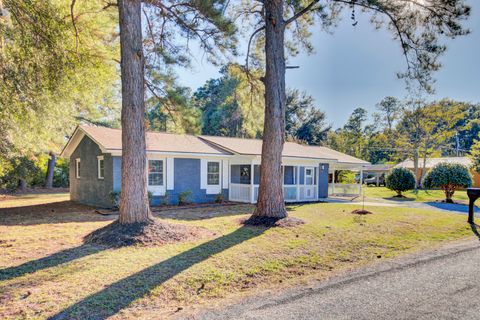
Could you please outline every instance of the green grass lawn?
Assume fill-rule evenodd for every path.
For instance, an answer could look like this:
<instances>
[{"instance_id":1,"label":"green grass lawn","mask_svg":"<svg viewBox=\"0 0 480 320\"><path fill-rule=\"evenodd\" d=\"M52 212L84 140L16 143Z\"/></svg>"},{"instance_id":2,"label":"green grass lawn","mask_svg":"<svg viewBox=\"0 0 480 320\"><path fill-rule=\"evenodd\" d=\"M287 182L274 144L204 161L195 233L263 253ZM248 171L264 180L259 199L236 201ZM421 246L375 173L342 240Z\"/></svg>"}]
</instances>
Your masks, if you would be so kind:
<instances>
[{"instance_id":1,"label":"green grass lawn","mask_svg":"<svg viewBox=\"0 0 480 320\"><path fill-rule=\"evenodd\" d=\"M90 232L107 224L115 218L94 214L91 208L63 201L46 205L40 196L38 205L30 198L4 200L0 214L0 319L44 319L60 314L66 319L130 319L167 318L189 313L205 305L212 306L269 289L278 289L327 278L350 269L417 250L439 245L447 241L472 238L472 233L464 216L409 208L371 207L372 215L362 216L349 214L355 206L336 204L312 204L290 207L290 215L304 220L306 224L292 228L279 228L267 229L241 226L238 221L251 212L252 206L244 205L159 212L158 216L170 222L205 227L215 232L215 236L197 241L152 247L128 247L113 249L82 244L82 237ZM29 206L20 207L25 200ZM10 204L18 208L8 208Z\"/></svg>"},{"instance_id":2,"label":"green grass lawn","mask_svg":"<svg viewBox=\"0 0 480 320\"><path fill-rule=\"evenodd\" d=\"M0 195L0 208L4 208L24 206L43 204L52 203L56 202L69 201L70 197L69 193L60 192L58 193L45 193L31 194L9 195Z\"/></svg>"},{"instance_id":3,"label":"green grass lawn","mask_svg":"<svg viewBox=\"0 0 480 320\"><path fill-rule=\"evenodd\" d=\"M408 198L401 199L395 198L393 200L406 201L417 201L421 202L440 201L444 200L445 196L442 190L418 190L416 193L414 190L401 193ZM397 194L395 192L386 188L387 187L364 186L365 197L372 198L379 198L390 199ZM459 190L461 191L456 191L453 197L453 201L463 202L468 201L468 197L465 190Z\"/></svg>"}]
</instances>

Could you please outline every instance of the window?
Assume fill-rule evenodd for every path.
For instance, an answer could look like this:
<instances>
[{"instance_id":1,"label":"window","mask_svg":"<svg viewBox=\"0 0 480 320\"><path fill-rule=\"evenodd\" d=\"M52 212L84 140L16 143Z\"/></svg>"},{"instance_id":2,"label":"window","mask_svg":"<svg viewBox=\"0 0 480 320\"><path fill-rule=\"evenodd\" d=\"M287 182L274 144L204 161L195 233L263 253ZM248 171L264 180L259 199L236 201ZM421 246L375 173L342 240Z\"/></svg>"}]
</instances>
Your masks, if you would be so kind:
<instances>
[{"instance_id":1,"label":"window","mask_svg":"<svg viewBox=\"0 0 480 320\"><path fill-rule=\"evenodd\" d=\"M104 179L104 157L102 156L98 156L97 159L97 169L98 179Z\"/></svg>"},{"instance_id":2,"label":"window","mask_svg":"<svg viewBox=\"0 0 480 320\"><path fill-rule=\"evenodd\" d=\"M78 158L75 160L76 166L76 178L80 178L81 171L80 158Z\"/></svg>"},{"instance_id":3,"label":"window","mask_svg":"<svg viewBox=\"0 0 480 320\"><path fill-rule=\"evenodd\" d=\"M163 186L163 160L149 160L148 163L148 185L151 186Z\"/></svg>"},{"instance_id":4,"label":"window","mask_svg":"<svg viewBox=\"0 0 480 320\"><path fill-rule=\"evenodd\" d=\"M207 185L219 185L220 183L220 163L218 162L207 162Z\"/></svg>"},{"instance_id":5,"label":"window","mask_svg":"<svg viewBox=\"0 0 480 320\"><path fill-rule=\"evenodd\" d=\"M312 185L314 184L313 175L313 169L309 168L306 168L305 171L305 184L308 185Z\"/></svg>"},{"instance_id":6,"label":"window","mask_svg":"<svg viewBox=\"0 0 480 320\"><path fill-rule=\"evenodd\" d=\"M249 165L241 165L240 168L240 183L243 184L250 184L251 182L250 176L251 166Z\"/></svg>"},{"instance_id":7,"label":"window","mask_svg":"<svg viewBox=\"0 0 480 320\"><path fill-rule=\"evenodd\" d=\"M295 167L293 166L285 166L283 167L284 179L284 184L287 185L295 185Z\"/></svg>"}]
</instances>

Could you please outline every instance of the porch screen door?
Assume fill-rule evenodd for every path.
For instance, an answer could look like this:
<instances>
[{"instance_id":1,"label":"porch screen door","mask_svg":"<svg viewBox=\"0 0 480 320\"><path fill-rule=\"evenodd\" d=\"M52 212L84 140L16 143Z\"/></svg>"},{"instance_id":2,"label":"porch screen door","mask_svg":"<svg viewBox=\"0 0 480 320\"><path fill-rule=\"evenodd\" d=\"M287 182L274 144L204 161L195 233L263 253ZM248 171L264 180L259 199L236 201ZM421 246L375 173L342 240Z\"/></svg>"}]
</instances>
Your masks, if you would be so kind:
<instances>
[{"instance_id":1,"label":"porch screen door","mask_svg":"<svg viewBox=\"0 0 480 320\"><path fill-rule=\"evenodd\" d=\"M308 199L314 199L315 197L314 189L315 189L314 169L313 167L305 167L305 198Z\"/></svg>"}]
</instances>

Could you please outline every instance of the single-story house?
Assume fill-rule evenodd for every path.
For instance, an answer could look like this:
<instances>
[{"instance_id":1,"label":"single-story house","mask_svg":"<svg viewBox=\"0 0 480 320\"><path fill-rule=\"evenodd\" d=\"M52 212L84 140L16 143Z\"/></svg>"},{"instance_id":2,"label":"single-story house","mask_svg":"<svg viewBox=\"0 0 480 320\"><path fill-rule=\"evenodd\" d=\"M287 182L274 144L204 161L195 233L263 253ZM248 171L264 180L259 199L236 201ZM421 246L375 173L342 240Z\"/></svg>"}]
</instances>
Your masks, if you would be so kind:
<instances>
[{"instance_id":1,"label":"single-story house","mask_svg":"<svg viewBox=\"0 0 480 320\"><path fill-rule=\"evenodd\" d=\"M148 189L152 196L152 205L158 205L162 203L178 204L178 197L183 192L190 192L190 201L198 203L215 201L220 195L226 200L250 203L255 203L258 195L262 140L164 133L160 132L146 132L146 139L148 166ZM77 127L62 152L61 156L70 158L70 193L72 201L103 207L111 207L111 193L121 191L121 167L122 155L121 130L95 126L82 125ZM348 193L361 194L361 185L352 186L328 184L328 174L334 170L354 170L361 171L363 166L370 163L324 147L308 146L292 142L286 142L283 150L282 163L284 175L284 199L289 202L316 201L335 193Z\"/></svg>"},{"instance_id":2,"label":"single-story house","mask_svg":"<svg viewBox=\"0 0 480 320\"><path fill-rule=\"evenodd\" d=\"M427 158L425 167L427 172L435 166L440 163L455 163L463 165L469 168L472 166L472 160L467 157L441 157L437 158ZM395 168L400 167L406 168L414 172L414 165L413 160L407 159L395 165ZM473 180L473 186L480 187L480 174L474 170L470 170ZM418 169L419 175L419 179L421 178L423 169L423 159L419 159Z\"/></svg>"}]
</instances>

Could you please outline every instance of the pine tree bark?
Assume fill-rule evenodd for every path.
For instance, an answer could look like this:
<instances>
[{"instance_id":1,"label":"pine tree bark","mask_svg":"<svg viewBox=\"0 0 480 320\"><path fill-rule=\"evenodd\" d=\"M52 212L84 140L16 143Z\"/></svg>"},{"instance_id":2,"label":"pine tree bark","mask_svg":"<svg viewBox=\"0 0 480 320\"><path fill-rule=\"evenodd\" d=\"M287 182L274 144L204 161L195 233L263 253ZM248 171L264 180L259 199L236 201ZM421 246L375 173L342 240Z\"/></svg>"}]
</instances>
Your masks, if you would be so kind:
<instances>
[{"instance_id":1,"label":"pine tree bark","mask_svg":"<svg viewBox=\"0 0 480 320\"><path fill-rule=\"evenodd\" d=\"M418 190L419 184L419 157L418 148L415 148L414 152L413 161L414 166L415 184L415 191Z\"/></svg>"},{"instance_id":2,"label":"pine tree bark","mask_svg":"<svg viewBox=\"0 0 480 320\"><path fill-rule=\"evenodd\" d=\"M144 121L145 108L144 101L144 60L142 44L141 5L141 0L118 0L119 9L121 57L122 103L121 119L122 129L122 169L121 196L119 212L119 223L124 224L150 221L151 215L148 201L147 182L147 168L145 132Z\"/></svg>"},{"instance_id":3,"label":"pine tree bark","mask_svg":"<svg viewBox=\"0 0 480 320\"><path fill-rule=\"evenodd\" d=\"M265 38L266 72L264 81L265 85L265 114L259 191L256 209L252 217L258 217L281 218L287 217L287 213L284 202L283 189L283 180L281 166L282 155L285 133L285 110L286 102L285 79L285 60L284 47L285 23L283 18L284 4L284 0L267 0L264 2L265 16Z\"/></svg>"},{"instance_id":4,"label":"pine tree bark","mask_svg":"<svg viewBox=\"0 0 480 320\"><path fill-rule=\"evenodd\" d=\"M27 186L27 182L26 179L22 178L20 178L18 183L18 187L19 191L23 192L26 191L28 184Z\"/></svg>"},{"instance_id":5,"label":"pine tree bark","mask_svg":"<svg viewBox=\"0 0 480 320\"><path fill-rule=\"evenodd\" d=\"M53 187L54 169L55 169L56 161L56 155L54 152L50 152L49 155L50 155L50 159L48 160L46 176L45 181L45 188L49 188L49 189Z\"/></svg>"}]
</instances>

